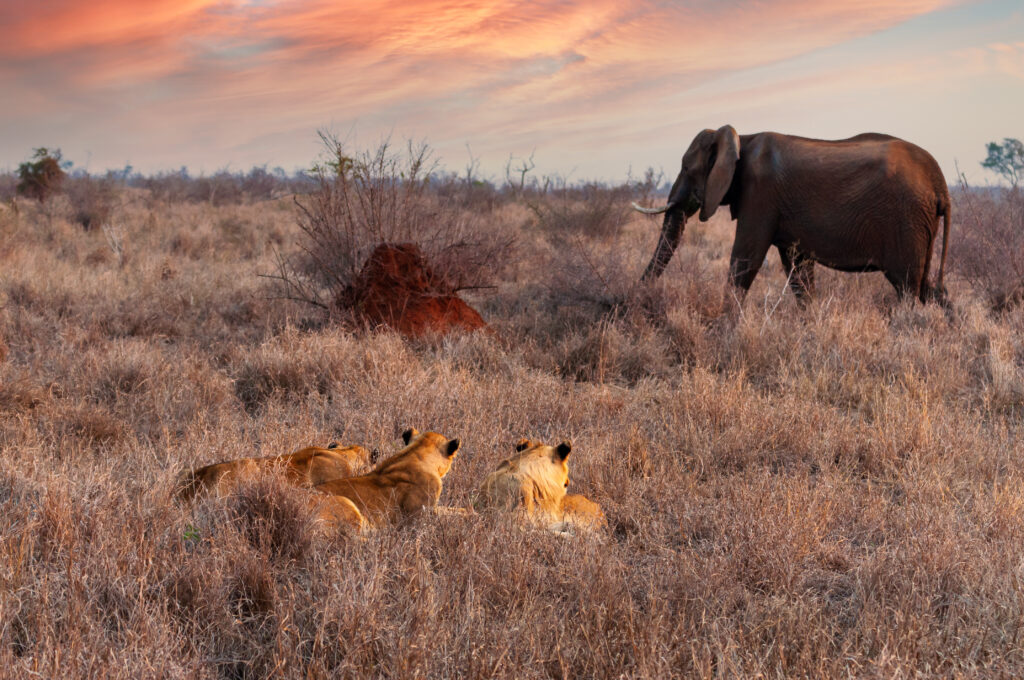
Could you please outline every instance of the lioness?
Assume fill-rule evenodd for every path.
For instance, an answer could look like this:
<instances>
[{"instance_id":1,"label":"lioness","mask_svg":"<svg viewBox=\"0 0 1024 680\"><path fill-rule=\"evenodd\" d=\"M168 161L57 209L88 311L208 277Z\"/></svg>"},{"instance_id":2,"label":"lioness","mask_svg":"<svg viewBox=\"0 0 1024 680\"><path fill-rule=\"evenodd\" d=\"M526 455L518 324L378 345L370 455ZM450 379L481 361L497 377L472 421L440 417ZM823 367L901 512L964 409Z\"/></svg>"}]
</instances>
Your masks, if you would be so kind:
<instances>
[{"instance_id":1,"label":"lioness","mask_svg":"<svg viewBox=\"0 0 1024 680\"><path fill-rule=\"evenodd\" d=\"M357 445L342 447L333 442L326 448L310 446L286 455L253 458L244 458L185 470L179 474L176 484L176 494L179 499L191 501L198 493L213 490L222 491L242 478L275 468L282 468L289 482L301 487L309 487L334 479L353 476L375 460L379 453Z\"/></svg>"},{"instance_id":2,"label":"lioness","mask_svg":"<svg viewBox=\"0 0 1024 680\"><path fill-rule=\"evenodd\" d=\"M567 494L561 501L562 519L561 525L556 525L552 528L561 531L570 531L574 527L580 527L593 530L607 528L607 520L599 504L580 494Z\"/></svg>"},{"instance_id":3,"label":"lioness","mask_svg":"<svg viewBox=\"0 0 1024 680\"><path fill-rule=\"evenodd\" d=\"M460 445L459 439L449 439L435 432L420 433L414 429L408 429L401 435L407 446L396 454L379 463L373 471L360 476L327 481L312 488L329 496L323 501L319 518L329 524L346 524L354 528L376 528L402 520L425 510L434 511L442 490L442 479L449 470Z\"/></svg>"},{"instance_id":4,"label":"lioness","mask_svg":"<svg viewBox=\"0 0 1024 680\"><path fill-rule=\"evenodd\" d=\"M557 532L569 532L576 527L595 529L606 525L605 517L599 505L581 495L565 493L569 483L567 459L572 450L570 443L564 442L555 447L524 439L515 446L516 455L503 461L482 483L475 505L480 509L520 510L532 522Z\"/></svg>"}]
</instances>

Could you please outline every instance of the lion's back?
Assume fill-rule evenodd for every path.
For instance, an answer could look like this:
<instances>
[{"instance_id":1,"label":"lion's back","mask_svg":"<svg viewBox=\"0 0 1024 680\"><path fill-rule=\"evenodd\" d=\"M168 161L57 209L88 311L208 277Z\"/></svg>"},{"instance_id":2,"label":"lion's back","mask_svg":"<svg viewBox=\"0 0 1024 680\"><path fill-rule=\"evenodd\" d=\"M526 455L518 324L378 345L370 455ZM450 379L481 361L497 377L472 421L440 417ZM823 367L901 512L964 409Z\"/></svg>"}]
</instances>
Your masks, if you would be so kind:
<instances>
[{"instance_id":1,"label":"lion's back","mask_svg":"<svg viewBox=\"0 0 1024 680\"><path fill-rule=\"evenodd\" d=\"M290 483L302 487L310 487L330 480L355 476L369 464L372 454L363 447L355 445L342 448L329 449L312 446L304 448L289 454L257 458L244 458L212 464L193 469L187 469L180 473L176 482L176 494L187 501L200 493L214 491L223 492L229 487L251 477L281 469Z\"/></svg>"},{"instance_id":2,"label":"lion's back","mask_svg":"<svg viewBox=\"0 0 1024 680\"><path fill-rule=\"evenodd\" d=\"M579 494L568 494L562 500L562 521L593 529L599 529L607 526L607 520L604 513L599 504Z\"/></svg>"},{"instance_id":3,"label":"lion's back","mask_svg":"<svg viewBox=\"0 0 1024 680\"><path fill-rule=\"evenodd\" d=\"M296 477L296 481L306 486L315 486L331 480L355 476L367 467L371 458L370 452L362 446L355 445L342 448L326 449L318 447L309 447L293 454L288 464L290 474Z\"/></svg>"}]
</instances>

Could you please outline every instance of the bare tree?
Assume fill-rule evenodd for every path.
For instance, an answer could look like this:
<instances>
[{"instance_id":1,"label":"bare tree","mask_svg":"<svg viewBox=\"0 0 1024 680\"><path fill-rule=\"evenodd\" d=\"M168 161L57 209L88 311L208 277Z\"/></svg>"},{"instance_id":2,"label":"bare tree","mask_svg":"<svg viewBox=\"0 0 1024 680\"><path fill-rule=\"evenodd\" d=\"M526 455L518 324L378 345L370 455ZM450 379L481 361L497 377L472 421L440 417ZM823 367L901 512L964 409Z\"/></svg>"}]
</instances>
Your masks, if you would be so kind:
<instances>
[{"instance_id":1,"label":"bare tree","mask_svg":"<svg viewBox=\"0 0 1024 680\"><path fill-rule=\"evenodd\" d=\"M515 158L511 153L506 164L505 171L506 184L517 194L521 194L525 188L526 178L527 174L535 169L536 165L534 161L535 149L528 158L522 159L519 165L513 169L512 164ZM518 174L518 180L513 178L513 172Z\"/></svg>"}]
</instances>

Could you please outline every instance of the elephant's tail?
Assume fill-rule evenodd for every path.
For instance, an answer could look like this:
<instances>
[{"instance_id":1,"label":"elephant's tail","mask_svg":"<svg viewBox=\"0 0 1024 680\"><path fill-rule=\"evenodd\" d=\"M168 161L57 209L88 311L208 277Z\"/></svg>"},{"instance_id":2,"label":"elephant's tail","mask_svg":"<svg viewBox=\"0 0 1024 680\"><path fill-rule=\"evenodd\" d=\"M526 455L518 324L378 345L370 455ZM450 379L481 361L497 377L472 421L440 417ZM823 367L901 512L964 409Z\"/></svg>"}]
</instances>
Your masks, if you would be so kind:
<instances>
[{"instance_id":1,"label":"elephant's tail","mask_svg":"<svg viewBox=\"0 0 1024 680\"><path fill-rule=\"evenodd\" d=\"M947 294L943 283L944 269L946 261L951 218L951 202L947 195L944 201L940 203L938 214L942 216L943 220L943 240L939 268L937 276L936 283L933 293L935 299L941 304L945 305L947 302Z\"/></svg>"}]
</instances>

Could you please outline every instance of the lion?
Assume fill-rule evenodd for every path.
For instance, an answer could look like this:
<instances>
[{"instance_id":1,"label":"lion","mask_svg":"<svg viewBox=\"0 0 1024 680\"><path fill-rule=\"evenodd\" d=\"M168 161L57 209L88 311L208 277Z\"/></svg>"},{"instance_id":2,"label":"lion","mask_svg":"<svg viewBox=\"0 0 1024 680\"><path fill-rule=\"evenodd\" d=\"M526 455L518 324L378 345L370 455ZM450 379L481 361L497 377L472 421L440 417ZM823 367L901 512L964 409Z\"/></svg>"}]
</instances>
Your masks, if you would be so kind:
<instances>
[{"instance_id":1,"label":"lion","mask_svg":"<svg viewBox=\"0 0 1024 680\"><path fill-rule=\"evenodd\" d=\"M515 444L516 455L503 461L482 483L475 504L478 509L492 509L521 512L531 523L542 526L558 533L571 533L575 528L600 529L607 525L601 506L581 495L565 493L569 484L568 457L572 449L570 442L564 442L555 447L524 439Z\"/></svg>"},{"instance_id":2,"label":"lion","mask_svg":"<svg viewBox=\"0 0 1024 680\"><path fill-rule=\"evenodd\" d=\"M351 477L373 463L380 454L377 450L369 451L364 447L356 445L341 447L336 443L332 443L326 448L311 446L284 455L233 460L182 471L177 478L175 490L178 498L182 500L192 500L200 493L214 490L221 493L245 477L251 477L268 470L283 469L287 482L300 487L312 487L333 479Z\"/></svg>"},{"instance_id":3,"label":"lion","mask_svg":"<svg viewBox=\"0 0 1024 680\"><path fill-rule=\"evenodd\" d=\"M449 470L460 445L459 439L449 439L436 432L419 432L415 429L408 429L401 435L406 445L401 451L379 463L371 472L360 476L327 481L312 488L328 497L322 500L318 518L328 525L342 525L359 530L380 528L386 525L398 523L426 511L435 512L442 489L442 480Z\"/></svg>"},{"instance_id":4,"label":"lion","mask_svg":"<svg viewBox=\"0 0 1024 680\"><path fill-rule=\"evenodd\" d=\"M589 530L599 530L607 528L607 520L599 504L580 494L567 494L561 501L562 519L561 523L551 526L553 530L563 532L571 532L573 528L581 528Z\"/></svg>"}]
</instances>

